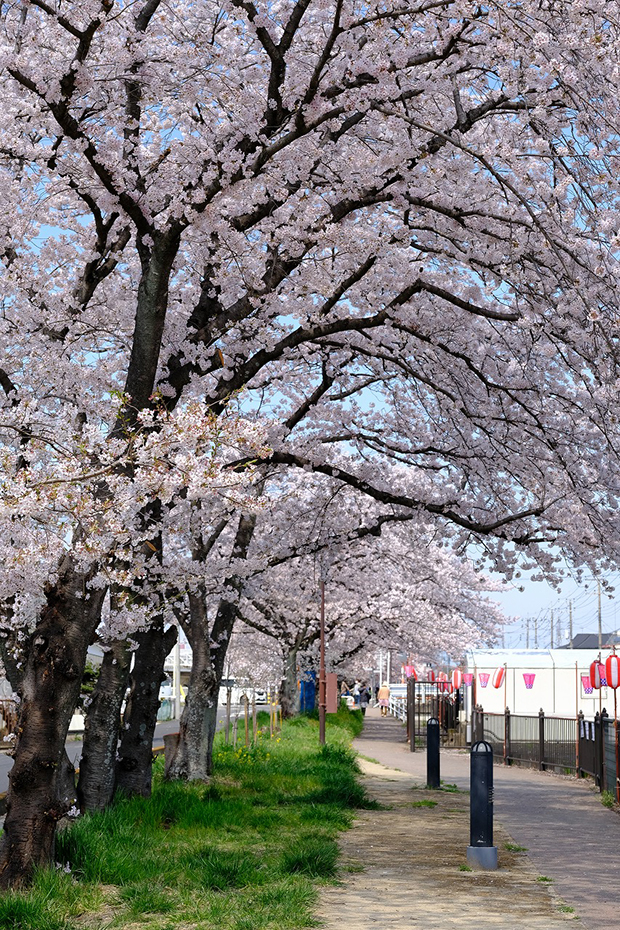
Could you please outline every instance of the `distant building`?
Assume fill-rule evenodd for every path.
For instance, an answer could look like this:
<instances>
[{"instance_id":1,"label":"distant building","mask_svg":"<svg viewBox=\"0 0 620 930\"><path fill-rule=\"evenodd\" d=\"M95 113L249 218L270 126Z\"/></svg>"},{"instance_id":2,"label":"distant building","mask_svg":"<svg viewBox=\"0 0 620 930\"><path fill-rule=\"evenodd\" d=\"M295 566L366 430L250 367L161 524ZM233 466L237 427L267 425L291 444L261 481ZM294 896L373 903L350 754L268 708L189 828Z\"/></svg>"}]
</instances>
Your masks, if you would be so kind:
<instances>
[{"instance_id":1,"label":"distant building","mask_svg":"<svg viewBox=\"0 0 620 930\"><path fill-rule=\"evenodd\" d=\"M544 650L473 650L466 654L464 670L473 673L473 686L465 688L465 715L470 720L472 702L481 705L486 712L502 714L507 706L512 713L520 715L537 715L540 709L548 716L575 717L581 710L587 718L592 718L599 709L605 708L613 714L614 696L611 688L591 689L589 678L590 664L599 657L598 634L581 634L573 641L590 643L593 636L596 641L594 647L548 649ZM505 668L504 680L500 688L493 687L493 674L497 668ZM601 656L603 663L615 642L606 634Z\"/></svg>"}]
</instances>

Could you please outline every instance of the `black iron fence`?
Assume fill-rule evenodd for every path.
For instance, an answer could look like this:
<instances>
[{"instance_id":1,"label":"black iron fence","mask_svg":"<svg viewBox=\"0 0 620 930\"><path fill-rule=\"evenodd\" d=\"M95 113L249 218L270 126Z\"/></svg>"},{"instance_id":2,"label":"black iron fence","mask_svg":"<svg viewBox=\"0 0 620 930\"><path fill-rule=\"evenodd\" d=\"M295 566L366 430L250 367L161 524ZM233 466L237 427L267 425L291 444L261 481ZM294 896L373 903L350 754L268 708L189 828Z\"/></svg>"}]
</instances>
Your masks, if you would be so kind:
<instances>
[{"instance_id":1,"label":"black iron fence","mask_svg":"<svg viewBox=\"0 0 620 930\"><path fill-rule=\"evenodd\" d=\"M578 768L578 721L574 718L547 717L541 709L537 716L512 715L508 708L504 714L486 714L481 706L477 706L472 713L472 740L484 739L492 745L495 759L508 764L516 763L568 773L576 772Z\"/></svg>"},{"instance_id":2,"label":"black iron fence","mask_svg":"<svg viewBox=\"0 0 620 930\"><path fill-rule=\"evenodd\" d=\"M458 736L460 728L459 719L459 712L461 704L461 696L459 692L448 694L444 691L445 684L441 682L418 682L410 678L407 684L406 700L407 706L406 718L407 722L407 737L413 750L417 746L422 746L426 744L427 725L428 719L432 717L439 720L440 732L443 742L458 742Z\"/></svg>"}]
</instances>

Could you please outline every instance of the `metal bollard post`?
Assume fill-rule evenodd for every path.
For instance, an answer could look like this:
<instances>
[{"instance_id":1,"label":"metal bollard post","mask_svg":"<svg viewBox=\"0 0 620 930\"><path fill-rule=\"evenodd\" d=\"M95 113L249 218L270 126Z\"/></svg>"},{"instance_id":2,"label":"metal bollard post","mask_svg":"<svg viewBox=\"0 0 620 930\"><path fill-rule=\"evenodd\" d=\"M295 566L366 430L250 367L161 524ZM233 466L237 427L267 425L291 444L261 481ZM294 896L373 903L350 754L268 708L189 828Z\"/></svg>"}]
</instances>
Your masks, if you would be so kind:
<instances>
[{"instance_id":1,"label":"metal bollard post","mask_svg":"<svg viewBox=\"0 0 620 930\"><path fill-rule=\"evenodd\" d=\"M470 845L467 849L467 863L474 868L484 870L497 870L497 847L493 845L493 750L488 742L482 740L472 744L470 759Z\"/></svg>"},{"instance_id":2,"label":"metal bollard post","mask_svg":"<svg viewBox=\"0 0 620 930\"><path fill-rule=\"evenodd\" d=\"M440 733L439 722L437 718L432 717L427 720L427 788L432 789L440 789Z\"/></svg>"}]
</instances>

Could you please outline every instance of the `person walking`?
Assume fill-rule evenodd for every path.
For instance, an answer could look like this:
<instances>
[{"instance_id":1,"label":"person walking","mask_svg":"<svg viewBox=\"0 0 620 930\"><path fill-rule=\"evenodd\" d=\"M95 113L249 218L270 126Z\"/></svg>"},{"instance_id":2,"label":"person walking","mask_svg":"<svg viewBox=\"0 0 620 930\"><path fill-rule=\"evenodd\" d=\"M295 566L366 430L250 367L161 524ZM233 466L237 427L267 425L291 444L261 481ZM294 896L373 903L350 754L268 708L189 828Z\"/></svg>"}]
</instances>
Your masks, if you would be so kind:
<instances>
[{"instance_id":1,"label":"person walking","mask_svg":"<svg viewBox=\"0 0 620 930\"><path fill-rule=\"evenodd\" d=\"M388 684L384 682L379 689L378 693L378 697L379 703L381 710L381 716L386 717L389 704L390 690Z\"/></svg>"},{"instance_id":2,"label":"person walking","mask_svg":"<svg viewBox=\"0 0 620 930\"><path fill-rule=\"evenodd\" d=\"M363 716L365 716L366 710L370 702L370 693L368 688L365 684L360 691L360 707Z\"/></svg>"}]
</instances>

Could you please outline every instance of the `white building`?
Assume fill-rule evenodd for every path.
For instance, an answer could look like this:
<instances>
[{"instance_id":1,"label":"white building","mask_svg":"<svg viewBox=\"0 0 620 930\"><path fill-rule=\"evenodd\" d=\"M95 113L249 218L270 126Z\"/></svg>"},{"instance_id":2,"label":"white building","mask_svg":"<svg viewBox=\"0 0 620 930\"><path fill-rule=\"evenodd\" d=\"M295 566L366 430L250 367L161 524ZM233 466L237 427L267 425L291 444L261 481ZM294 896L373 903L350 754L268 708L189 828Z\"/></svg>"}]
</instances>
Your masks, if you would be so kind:
<instances>
[{"instance_id":1,"label":"white building","mask_svg":"<svg viewBox=\"0 0 620 930\"><path fill-rule=\"evenodd\" d=\"M472 687L464 687L466 717L470 718L472 702L482 706L487 713L504 713L507 706L514 715L536 715L541 708L547 716L574 717L582 710L586 718L591 718L603 707L612 715L614 711L614 691L607 687L589 692L589 676L590 664L599 657L599 649L574 649L565 648L542 650L473 650L466 654L464 670L474 674ZM497 668L505 668L504 681L498 689L493 686L493 675ZM608 647L601 652L603 663L611 651Z\"/></svg>"}]
</instances>

